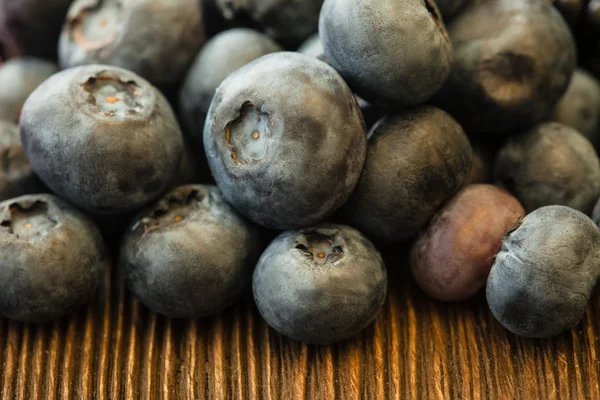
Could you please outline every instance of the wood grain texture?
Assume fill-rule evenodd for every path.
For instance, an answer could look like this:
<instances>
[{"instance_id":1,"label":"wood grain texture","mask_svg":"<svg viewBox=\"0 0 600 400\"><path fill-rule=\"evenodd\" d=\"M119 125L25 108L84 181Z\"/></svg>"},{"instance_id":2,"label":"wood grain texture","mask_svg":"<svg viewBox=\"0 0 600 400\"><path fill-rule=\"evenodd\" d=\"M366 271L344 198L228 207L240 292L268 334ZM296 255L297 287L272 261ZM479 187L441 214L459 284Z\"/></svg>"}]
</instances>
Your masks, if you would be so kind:
<instances>
[{"instance_id":1,"label":"wood grain texture","mask_svg":"<svg viewBox=\"0 0 600 400\"><path fill-rule=\"evenodd\" d=\"M105 283L93 302L71 317L47 325L26 325L0 319L0 399L162 399L399 399L600 399L599 318L600 296L595 294L582 323L574 329L550 340L520 339L504 330L491 316L482 293L470 301L457 304L442 304L429 299L417 288L407 272L405 248L384 251L390 275L389 295L383 309L372 325L357 337L333 346L307 346L281 337L261 320L249 295L234 307L214 317L195 321L170 320L147 309L128 293L116 266L107 273Z\"/></svg>"}]
</instances>

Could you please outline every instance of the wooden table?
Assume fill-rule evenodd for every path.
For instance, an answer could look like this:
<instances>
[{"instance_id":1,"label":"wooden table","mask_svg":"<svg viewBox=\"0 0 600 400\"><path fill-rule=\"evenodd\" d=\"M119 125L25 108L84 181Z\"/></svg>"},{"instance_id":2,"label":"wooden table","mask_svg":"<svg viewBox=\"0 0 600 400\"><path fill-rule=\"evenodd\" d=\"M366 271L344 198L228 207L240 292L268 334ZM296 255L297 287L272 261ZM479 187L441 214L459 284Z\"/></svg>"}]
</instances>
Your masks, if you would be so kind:
<instances>
[{"instance_id":1,"label":"wooden table","mask_svg":"<svg viewBox=\"0 0 600 400\"><path fill-rule=\"evenodd\" d=\"M391 276L388 300L375 322L358 337L331 347L306 346L281 337L261 320L250 297L243 298L237 306L215 317L196 321L177 321L158 316L140 305L126 290L116 268L107 274L106 284L92 303L73 317L48 325L24 325L0 319L0 399L204 399L333 399L468 399L502 398L507 399L600 399L599 322L600 297L596 294L582 322L577 328L551 340L525 340L510 334L492 318L482 294L469 302L447 306L430 300L417 289L406 271L405 249L384 252Z\"/></svg>"}]
</instances>

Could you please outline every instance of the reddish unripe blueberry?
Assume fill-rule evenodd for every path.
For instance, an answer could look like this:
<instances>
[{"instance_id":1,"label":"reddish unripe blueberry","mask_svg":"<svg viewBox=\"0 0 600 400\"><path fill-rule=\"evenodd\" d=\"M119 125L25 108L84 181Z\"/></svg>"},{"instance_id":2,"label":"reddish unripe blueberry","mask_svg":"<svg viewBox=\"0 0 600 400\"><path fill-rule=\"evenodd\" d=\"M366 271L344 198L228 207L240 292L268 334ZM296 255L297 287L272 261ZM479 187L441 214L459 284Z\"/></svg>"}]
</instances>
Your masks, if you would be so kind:
<instances>
[{"instance_id":1,"label":"reddish unripe blueberry","mask_svg":"<svg viewBox=\"0 0 600 400\"><path fill-rule=\"evenodd\" d=\"M492 185L476 184L465 187L446 205L436 213L429 225L420 235L413 245L410 264L414 276L419 286L432 297L444 301L460 301L471 297L484 286L496 255L500 250L503 237L516 222L525 215L525 211L517 199L504 190Z\"/></svg>"}]
</instances>

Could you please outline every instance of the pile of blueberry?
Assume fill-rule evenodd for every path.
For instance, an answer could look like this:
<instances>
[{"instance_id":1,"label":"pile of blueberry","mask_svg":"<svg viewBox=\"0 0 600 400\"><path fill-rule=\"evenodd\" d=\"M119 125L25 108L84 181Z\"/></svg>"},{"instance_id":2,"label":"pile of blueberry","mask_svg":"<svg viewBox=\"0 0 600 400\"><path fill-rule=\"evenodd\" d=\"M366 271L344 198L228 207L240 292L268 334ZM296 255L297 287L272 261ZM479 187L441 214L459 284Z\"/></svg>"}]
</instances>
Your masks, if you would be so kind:
<instances>
[{"instance_id":1,"label":"pile of blueberry","mask_svg":"<svg viewBox=\"0 0 600 400\"><path fill-rule=\"evenodd\" d=\"M411 242L410 267L418 285L432 297L447 302L467 300L485 287L490 311L508 330L523 336L550 337L579 323L600 273L600 229L588 215L600 220L600 162L595 146L600 146L599 46L593 39L600 30L598 1L494 0L242 0L0 0L0 250L0 315L20 321L47 321L70 313L91 297L114 259L123 270L130 290L150 309L173 318L198 318L216 313L232 304L251 287L260 314L278 332L306 343L328 344L353 336L370 324L385 301L388 277L377 246ZM113 257L106 243L119 241L118 257Z\"/></svg>"}]
</instances>

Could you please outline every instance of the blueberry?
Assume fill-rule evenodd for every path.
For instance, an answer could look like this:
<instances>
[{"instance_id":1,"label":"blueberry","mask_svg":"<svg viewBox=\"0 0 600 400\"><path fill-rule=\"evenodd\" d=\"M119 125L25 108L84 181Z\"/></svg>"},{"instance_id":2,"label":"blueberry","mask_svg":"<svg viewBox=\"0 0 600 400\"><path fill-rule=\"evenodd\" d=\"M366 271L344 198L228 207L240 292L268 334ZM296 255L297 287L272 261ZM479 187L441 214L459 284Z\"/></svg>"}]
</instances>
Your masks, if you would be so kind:
<instances>
[{"instance_id":1,"label":"blueberry","mask_svg":"<svg viewBox=\"0 0 600 400\"><path fill-rule=\"evenodd\" d=\"M476 184L467 186L460 191L435 214L427 228L420 233L412 248L410 266L416 281L421 288L431 296L442 301L461 301L471 297L484 287L495 256L500 250L503 238L507 231L525 216L525 211L516 198L494 185Z\"/></svg>"},{"instance_id":2,"label":"blueberry","mask_svg":"<svg viewBox=\"0 0 600 400\"><path fill-rule=\"evenodd\" d=\"M160 88L167 88L178 83L205 41L205 36L202 15L202 9L198 0L155 0L133 1L111 0L76 0L70 8L60 40L59 52L60 64L64 68L88 64L105 64L117 66L133 71Z\"/></svg>"},{"instance_id":3,"label":"blueberry","mask_svg":"<svg viewBox=\"0 0 600 400\"><path fill-rule=\"evenodd\" d=\"M553 120L570 126L576 129L595 144L600 145L600 83L592 75L585 71L578 69L574 73L568 88L566 92L554 110Z\"/></svg>"},{"instance_id":4,"label":"blueberry","mask_svg":"<svg viewBox=\"0 0 600 400\"><path fill-rule=\"evenodd\" d=\"M262 0L258 1L240 0L215 0L224 18L230 21L247 21L251 24L260 28L271 37L278 41L290 46L296 46L310 35L317 31L319 14L323 0L303 0L299 1L281 0Z\"/></svg>"},{"instance_id":5,"label":"blueberry","mask_svg":"<svg viewBox=\"0 0 600 400\"><path fill-rule=\"evenodd\" d=\"M491 270L487 284L487 298L491 311L501 324L514 333L522 336L533 337L550 337L574 326L581 320L599 274L600 244L600 232L593 222L582 213L563 206L547 206L534 211L526 217L520 227L507 235Z\"/></svg>"},{"instance_id":6,"label":"blueberry","mask_svg":"<svg viewBox=\"0 0 600 400\"><path fill-rule=\"evenodd\" d=\"M325 224L314 227L281 233L263 253L254 272L253 283L254 298L261 315L269 325L282 334L303 342L317 344L328 344L340 341L356 335L371 323L385 300L387 287L387 278L385 266L379 253L372 243L356 230L343 225Z\"/></svg>"},{"instance_id":7,"label":"blueberry","mask_svg":"<svg viewBox=\"0 0 600 400\"><path fill-rule=\"evenodd\" d=\"M26 99L34 90L38 86L58 70L54 64L44 60L26 57L12 59L0 66L0 120L18 123L22 107Z\"/></svg>"},{"instance_id":8,"label":"blueberry","mask_svg":"<svg viewBox=\"0 0 600 400\"><path fill-rule=\"evenodd\" d=\"M62 25L72 0L0 0L0 44L3 44L7 53L12 56L27 55L51 59L56 59L56 49Z\"/></svg>"},{"instance_id":9,"label":"blueberry","mask_svg":"<svg viewBox=\"0 0 600 400\"><path fill-rule=\"evenodd\" d=\"M179 165L183 146L182 136L175 117L168 103L159 91L142 78L133 73L116 67L94 65L65 70L54 75L35 90L25 103L21 119L21 137L25 153L39 177L54 191L81 208L97 213L116 214L134 210L157 198L170 184Z\"/></svg>"},{"instance_id":10,"label":"blueberry","mask_svg":"<svg viewBox=\"0 0 600 400\"><path fill-rule=\"evenodd\" d=\"M472 150L468 139L459 124L443 111L431 106L421 106L416 108L401 111L384 117L370 131L366 162L356 189L342 210L350 223L373 239L384 242L398 242L412 238L424 227L440 205L450 198L463 184L470 170L472 161Z\"/></svg>"},{"instance_id":11,"label":"blueberry","mask_svg":"<svg viewBox=\"0 0 600 400\"><path fill-rule=\"evenodd\" d=\"M439 90L450 72L452 61L452 45L438 11L432 0L326 0L321 11L319 31L329 63L341 74L355 92L369 102L383 106L394 106L403 107L417 105L426 101Z\"/></svg>"},{"instance_id":12,"label":"blueberry","mask_svg":"<svg viewBox=\"0 0 600 400\"><path fill-rule=\"evenodd\" d=\"M182 88L180 96L181 113L187 129L191 132L197 132L201 136L209 107L216 90L221 83L234 71L264 55L275 52L280 51L281 47L271 39L262 33L247 28L238 28L225 31L217 35L208 41L194 62L188 73Z\"/></svg>"},{"instance_id":13,"label":"blueberry","mask_svg":"<svg viewBox=\"0 0 600 400\"><path fill-rule=\"evenodd\" d=\"M524 133L511 138L498 154L494 166L494 178L497 184L507 189L517 197L528 212L547 205L564 205L589 214L600 194L600 160L589 140L572 128L556 122L550 122L539 125Z\"/></svg>"},{"instance_id":14,"label":"blueberry","mask_svg":"<svg viewBox=\"0 0 600 400\"><path fill-rule=\"evenodd\" d=\"M362 117L354 97L342 78L328 65L311 57L295 53L281 52L264 56L233 73L219 88L210 108L204 132L204 145L213 175L225 198L241 212L257 223L269 228L290 229L313 224L328 216L347 200L355 186L364 162L366 150L366 137Z\"/></svg>"},{"instance_id":15,"label":"blueberry","mask_svg":"<svg viewBox=\"0 0 600 400\"><path fill-rule=\"evenodd\" d=\"M0 121L0 201L27 194L39 192L44 190L42 183L38 179L24 153L19 136L19 131L17 125L7 122Z\"/></svg>"},{"instance_id":16,"label":"blueberry","mask_svg":"<svg viewBox=\"0 0 600 400\"><path fill-rule=\"evenodd\" d=\"M437 97L435 102L455 117L467 131L479 134L485 133L508 134L528 127L549 118L555 105L566 90L575 67L575 43L568 27L558 12L547 1L515 0L497 0L483 2L467 9L449 23L448 30L454 46L454 63L447 81Z\"/></svg>"},{"instance_id":17,"label":"blueberry","mask_svg":"<svg viewBox=\"0 0 600 400\"><path fill-rule=\"evenodd\" d=\"M107 259L101 236L96 227L81 213L58 198L50 195L31 195L16 198L0 203L0 314L12 319L27 322L42 322L58 318L71 312L91 297L101 280Z\"/></svg>"},{"instance_id":18,"label":"blueberry","mask_svg":"<svg viewBox=\"0 0 600 400\"><path fill-rule=\"evenodd\" d=\"M233 303L251 283L252 271L262 249L259 234L256 229L237 214L223 199L216 187L212 186L191 185L175 188L153 205L140 213L133 221L123 241L121 254L128 285L146 306L162 314L177 318L197 318L216 313Z\"/></svg>"}]
</instances>

